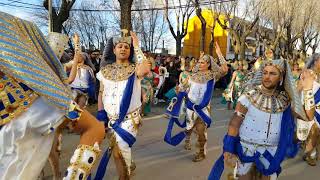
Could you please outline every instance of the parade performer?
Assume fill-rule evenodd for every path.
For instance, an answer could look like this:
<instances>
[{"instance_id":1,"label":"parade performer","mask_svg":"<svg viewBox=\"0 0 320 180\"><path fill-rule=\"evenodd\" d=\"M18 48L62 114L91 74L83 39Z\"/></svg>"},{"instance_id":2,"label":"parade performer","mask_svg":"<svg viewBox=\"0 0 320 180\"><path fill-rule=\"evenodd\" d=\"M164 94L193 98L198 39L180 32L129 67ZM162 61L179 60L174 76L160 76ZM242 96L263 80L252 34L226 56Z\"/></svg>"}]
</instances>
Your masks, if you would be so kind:
<instances>
[{"instance_id":1,"label":"parade performer","mask_svg":"<svg viewBox=\"0 0 320 180\"><path fill-rule=\"evenodd\" d=\"M235 61L232 65L233 69L235 69L235 70L232 75L232 78L227 88L222 95L223 95L224 101L226 101L228 104L228 108L230 111L231 107L231 101L233 104L232 108L233 107L234 109L237 102L238 97L242 94L243 87L242 85L245 78L247 74L248 64L246 61Z\"/></svg>"},{"instance_id":2,"label":"parade performer","mask_svg":"<svg viewBox=\"0 0 320 180\"><path fill-rule=\"evenodd\" d=\"M122 30L122 37L114 37L109 40L105 50L104 61L105 66L101 67L100 71L97 75L97 78L100 82L100 90L98 98L98 113L97 118L105 122L109 136L110 151L109 156L112 152L116 166L116 167L120 180L125 180L130 179L131 172L134 167L132 161L131 146L135 143L141 119L140 113L141 107L141 79L150 72L151 64L145 58L139 46L139 41L135 33L131 32L131 37L127 35L128 30ZM136 62L132 59L135 54ZM105 165L106 167L107 160L106 159Z\"/></svg>"},{"instance_id":3,"label":"parade performer","mask_svg":"<svg viewBox=\"0 0 320 180\"><path fill-rule=\"evenodd\" d=\"M15 179L37 179L48 158L54 138L54 133L55 129L62 126L66 126L81 134L80 143L70 161L70 165L65 174L65 180L86 179L96 161L100 153L99 144L103 139L105 134L103 124L98 121L87 111L79 109L77 105L73 100L71 91L68 87L68 80L63 68L57 57L49 46L40 30L32 23L15 17L0 11L0 90L0 144L0 179L8 180Z\"/></svg>"},{"instance_id":4,"label":"parade performer","mask_svg":"<svg viewBox=\"0 0 320 180\"><path fill-rule=\"evenodd\" d=\"M181 71L182 71L179 76L179 86L183 89L188 89L189 76L191 75L190 63L186 61L184 57L181 57L181 61L180 66Z\"/></svg>"},{"instance_id":5,"label":"parade performer","mask_svg":"<svg viewBox=\"0 0 320 180\"><path fill-rule=\"evenodd\" d=\"M311 104L314 110L314 117L312 121L306 122L299 120L298 121L298 138L303 141L305 141L305 152L304 159L309 165L314 166L316 165L318 160L319 154L319 149L316 148L320 148L320 112L319 106L320 104L320 54L314 54L308 62L307 61L306 68L307 68L311 70L312 76L314 80L313 87L313 88L309 90L313 92L314 100L315 100L314 105ZM304 77L302 72L301 79L298 83L298 88L301 89L300 85L304 81L303 79ZM304 101L304 103L306 107L310 106L309 103ZM308 95L302 92L302 96L306 96L307 99Z\"/></svg>"},{"instance_id":6,"label":"parade performer","mask_svg":"<svg viewBox=\"0 0 320 180\"><path fill-rule=\"evenodd\" d=\"M87 105L88 101L88 98L95 99L95 78L94 73L91 67L85 64L85 58L86 58L84 54L81 54L81 58L79 58L77 66L75 78L74 79L70 85L71 89L73 90L74 96L77 99L75 100L79 105L79 106L83 108Z\"/></svg>"},{"instance_id":7,"label":"parade performer","mask_svg":"<svg viewBox=\"0 0 320 180\"><path fill-rule=\"evenodd\" d=\"M141 80L142 94L142 103L141 112L141 116L143 116L151 112L151 103L153 99L154 95L154 79L159 76L155 73L156 72L151 71ZM149 56L148 60L150 61L152 65L151 69L153 70L155 67L155 62L153 58Z\"/></svg>"},{"instance_id":8,"label":"parade performer","mask_svg":"<svg viewBox=\"0 0 320 180\"><path fill-rule=\"evenodd\" d=\"M276 179L281 171L281 163L287 157L294 157L298 148L294 138L295 123L292 111L301 118L308 121L312 116L312 112L309 107L303 108L300 95L296 90L293 78L289 64L284 60L274 60L272 61L267 61L255 74L253 78L246 85L251 87L239 97L235 112L228 126L228 131L223 140L223 153L215 164L209 176L209 180L218 180L223 172L224 164L235 168L234 176L239 176L239 179L245 180L258 179ZM312 80L306 78L306 81L302 84L303 90L308 90L312 85ZM305 100L312 99L309 95Z\"/></svg>"},{"instance_id":9,"label":"parade performer","mask_svg":"<svg viewBox=\"0 0 320 180\"><path fill-rule=\"evenodd\" d=\"M167 131L164 138L165 142L171 145L175 146L179 144L186 137L186 149L191 149L190 140L192 132L195 131L198 136L198 151L195 155L193 159L194 162L202 161L205 157L206 153L207 132L207 128L210 127L211 121L210 113L211 113L210 107L210 103L213 91L214 83L222 76L226 74L228 68L225 60L221 53L220 48L216 46L217 53L219 56L221 66L218 66L214 61L213 57L206 55L202 56L198 63L198 72L192 72L189 77L187 89L183 89L184 85L178 86L178 94L176 98L173 98L167 109L167 113L170 118ZM179 122L180 109L183 109L182 104L185 104L187 109L186 111L187 117L184 123ZM172 130L175 123L182 128L186 128L186 130L172 137Z\"/></svg>"},{"instance_id":10,"label":"parade performer","mask_svg":"<svg viewBox=\"0 0 320 180\"><path fill-rule=\"evenodd\" d=\"M167 72L166 68L160 65L159 70L158 68L159 74L157 76L159 80L159 82L158 82L154 96L154 100L153 101L155 102L153 102L155 105L159 103L158 102L162 100L162 102L166 102L163 100L158 98L158 95L165 82L165 75Z\"/></svg>"}]
</instances>

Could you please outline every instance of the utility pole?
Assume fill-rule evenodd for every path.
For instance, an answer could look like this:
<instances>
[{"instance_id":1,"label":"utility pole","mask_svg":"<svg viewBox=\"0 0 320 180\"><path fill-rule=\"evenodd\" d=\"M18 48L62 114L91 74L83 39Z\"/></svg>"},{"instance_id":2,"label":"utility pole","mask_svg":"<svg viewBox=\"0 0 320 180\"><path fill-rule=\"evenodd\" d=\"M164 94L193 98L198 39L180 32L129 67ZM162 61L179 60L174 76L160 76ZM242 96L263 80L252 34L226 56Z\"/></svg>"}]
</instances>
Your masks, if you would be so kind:
<instances>
[{"instance_id":1,"label":"utility pole","mask_svg":"<svg viewBox=\"0 0 320 180\"><path fill-rule=\"evenodd\" d=\"M53 22L52 17L52 0L48 0L48 10L49 14L48 15L49 25L48 25L49 27L48 31L49 33L53 31L53 27L52 22Z\"/></svg>"}]
</instances>

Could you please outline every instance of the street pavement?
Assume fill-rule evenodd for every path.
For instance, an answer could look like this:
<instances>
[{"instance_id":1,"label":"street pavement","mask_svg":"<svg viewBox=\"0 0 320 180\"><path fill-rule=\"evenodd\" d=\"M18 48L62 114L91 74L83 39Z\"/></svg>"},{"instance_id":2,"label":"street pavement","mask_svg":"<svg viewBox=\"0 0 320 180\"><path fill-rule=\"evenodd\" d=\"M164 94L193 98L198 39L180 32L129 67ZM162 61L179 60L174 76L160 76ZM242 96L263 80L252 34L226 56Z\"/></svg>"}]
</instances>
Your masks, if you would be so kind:
<instances>
[{"instance_id":1,"label":"street pavement","mask_svg":"<svg viewBox=\"0 0 320 180\"><path fill-rule=\"evenodd\" d=\"M133 157L137 167L134 173L133 180L205 180L207 177L216 159L220 156L222 147L222 141L223 137L226 132L228 123L233 111L227 110L226 105L220 103L220 98L216 95L213 99L212 103L213 107L213 123L208 130L208 136L207 155L206 159L201 162L194 163L192 160L195 149L196 136L193 133L193 148L190 152L183 149L183 143L175 147L166 144L163 140L168 121L163 115L165 111L165 104L160 104L152 108L152 113L143 118L143 124L137 137L137 141L133 148ZM308 166L302 159L301 152L296 158L285 161L282 166L283 170L278 180L315 180L320 179L320 165L313 167ZM79 141L79 136L65 132L63 138L60 166L61 172L64 172L68 164L69 159L72 155L74 149ZM118 180L113 159L110 160L105 178L107 180ZM52 179L52 174L48 162L42 175L42 179ZM103 151L108 146L105 140L102 145ZM96 107L88 107L93 113ZM226 179L226 172L221 179ZM233 170L227 169L228 173ZM179 128L174 130L178 132Z\"/></svg>"}]
</instances>

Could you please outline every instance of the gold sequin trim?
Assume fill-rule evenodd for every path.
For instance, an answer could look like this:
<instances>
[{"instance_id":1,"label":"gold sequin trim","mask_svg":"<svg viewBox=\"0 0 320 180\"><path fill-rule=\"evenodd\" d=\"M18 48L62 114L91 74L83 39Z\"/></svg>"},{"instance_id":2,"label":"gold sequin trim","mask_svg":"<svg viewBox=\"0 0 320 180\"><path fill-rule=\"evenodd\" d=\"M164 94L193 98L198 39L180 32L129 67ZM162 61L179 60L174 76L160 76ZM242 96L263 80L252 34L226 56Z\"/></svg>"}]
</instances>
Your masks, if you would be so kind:
<instances>
[{"instance_id":1,"label":"gold sequin trim","mask_svg":"<svg viewBox=\"0 0 320 180\"><path fill-rule=\"evenodd\" d=\"M107 80L116 81L120 81L127 80L135 71L135 64L118 64L114 63L106 66L101 70L102 74Z\"/></svg>"},{"instance_id":2,"label":"gold sequin trim","mask_svg":"<svg viewBox=\"0 0 320 180\"><path fill-rule=\"evenodd\" d=\"M285 111L286 109L290 104L290 100L288 94L284 91L279 92L275 92L274 95L268 95L262 92L261 87L259 86L245 93L245 95L252 104L254 106L258 109L265 112L270 113L277 113Z\"/></svg>"},{"instance_id":3,"label":"gold sequin trim","mask_svg":"<svg viewBox=\"0 0 320 180\"><path fill-rule=\"evenodd\" d=\"M72 167L72 169L79 169L83 170L86 174L87 177L90 173L92 168L96 162L98 158L101 151L93 146L81 144L79 144L76 150L80 150L79 151L78 157L77 157L75 162L71 163L69 167ZM89 165L82 163L81 160L83 159L83 155L85 150L93 152L95 155L94 161ZM73 171L71 177L71 179L77 179L76 176L77 171Z\"/></svg>"},{"instance_id":4,"label":"gold sequin trim","mask_svg":"<svg viewBox=\"0 0 320 180\"><path fill-rule=\"evenodd\" d=\"M199 71L199 72L194 73L190 75L190 79L194 82L199 83L205 83L213 79L215 79L215 75L216 76L214 72L210 71L203 72Z\"/></svg>"},{"instance_id":5,"label":"gold sequin trim","mask_svg":"<svg viewBox=\"0 0 320 180\"><path fill-rule=\"evenodd\" d=\"M0 95L1 100L5 108L4 110L0 111L0 116L7 115L9 116L3 119L0 119L0 126L8 123L15 118L16 118L28 109L38 97L38 95L31 90L24 91L22 87L17 82L10 78L6 76L7 80L1 79L0 84L1 88ZM16 101L12 103L11 103L8 97L7 93L10 93L14 99ZM8 86L7 83L11 83Z\"/></svg>"}]
</instances>

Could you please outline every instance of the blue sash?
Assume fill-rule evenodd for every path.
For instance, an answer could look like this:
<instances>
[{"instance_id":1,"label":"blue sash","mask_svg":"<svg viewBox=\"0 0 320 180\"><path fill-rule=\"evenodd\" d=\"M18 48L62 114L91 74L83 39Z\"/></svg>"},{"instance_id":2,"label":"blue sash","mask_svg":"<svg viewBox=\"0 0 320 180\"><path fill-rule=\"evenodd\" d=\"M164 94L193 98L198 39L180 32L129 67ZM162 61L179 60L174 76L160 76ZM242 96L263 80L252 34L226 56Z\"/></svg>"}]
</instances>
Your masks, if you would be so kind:
<instances>
[{"instance_id":1,"label":"blue sash","mask_svg":"<svg viewBox=\"0 0 320 180\"><path fill-rule=\"evenodd\" d=\"M185 97L186 103L186 107L191 110L195 111L200 118L207 124L207 127L210 127L212 121L210 117L204 113L203 108L207 107L209 103L212 96L214 85L214 80L211 80L207 82L207 88L204 94L204 96L200 104L198 105L197 105L190 101L188 97L186 92L179 92L177 96L178 97L173 98L168 108L166 113L170 116L170 118L167 129L164 139L164 141L171 145L175 146L179 144L185 137L186 136L185 131L181 131L176 135L172 137L172 132L174 124L176 124L181 128L185 128L186 126L186 118L183 123L179 123L179 116L182 103L182 102Z\"/></svg>"},{"instance_id":2,"label":"blue sash","mask_svg":"<svg viewBox=\"0 0 320 180\"><path fill-rule=\"evenodd\" d=\"M259 172L266 176L270 176L274 173L280 174L281 170L281 163L285 157L292 158L296 155L298 150L298 146L296 142L294 142L294 131L295 125L294 118L292 115L290 105L283 113L281 125L281 129L279 142L277 147L277 151L273 157L270 152L266 150L262 155L262 156L268 160L270 164L268 168L265 168L263 164L259 158L261 155L258 151L252 156L248 156L244 155L240 142L237 143L236 146L237 155L242 163L254 162ZM208 180L219 180L223 172L224 168L224 160L223 153L215 163L209 175ZM227 145L226 144L223 146L232 146L231 144Z\"/></svg>"},{"instance_id":3,"label":"blue sash","mask_svg":"<svg viewBox=\"0 0 320 180\"><path fill-rule=\"evenodd\" d=\"M135 78L135 73L129 77L129 78L124 91L120 106L120 112L119 117L115 122L114 124L111 124L112 129L131 147L135 143L136 139L135 137L124 129L121 128L121 124L125 118L129 108L131 100ZM109 147L104 154L99 164L97 172L95 178L95 180L102 180L106 171L109 160L109 158L111 154Z\"/></svg>"},{"instance_id":4,"label":"blue sash","mask_svg":"<svg viewBox=\"0 0 320 180\"><path fill-rule=\"evenodd\" d=\"M315 104L317 105L320 101L320 87L317 92L316 92L314 96ZM317 111L316 109L315 112L315 117L318 123L320 124L320 115Z\"/></svg>"}]
</instances>

